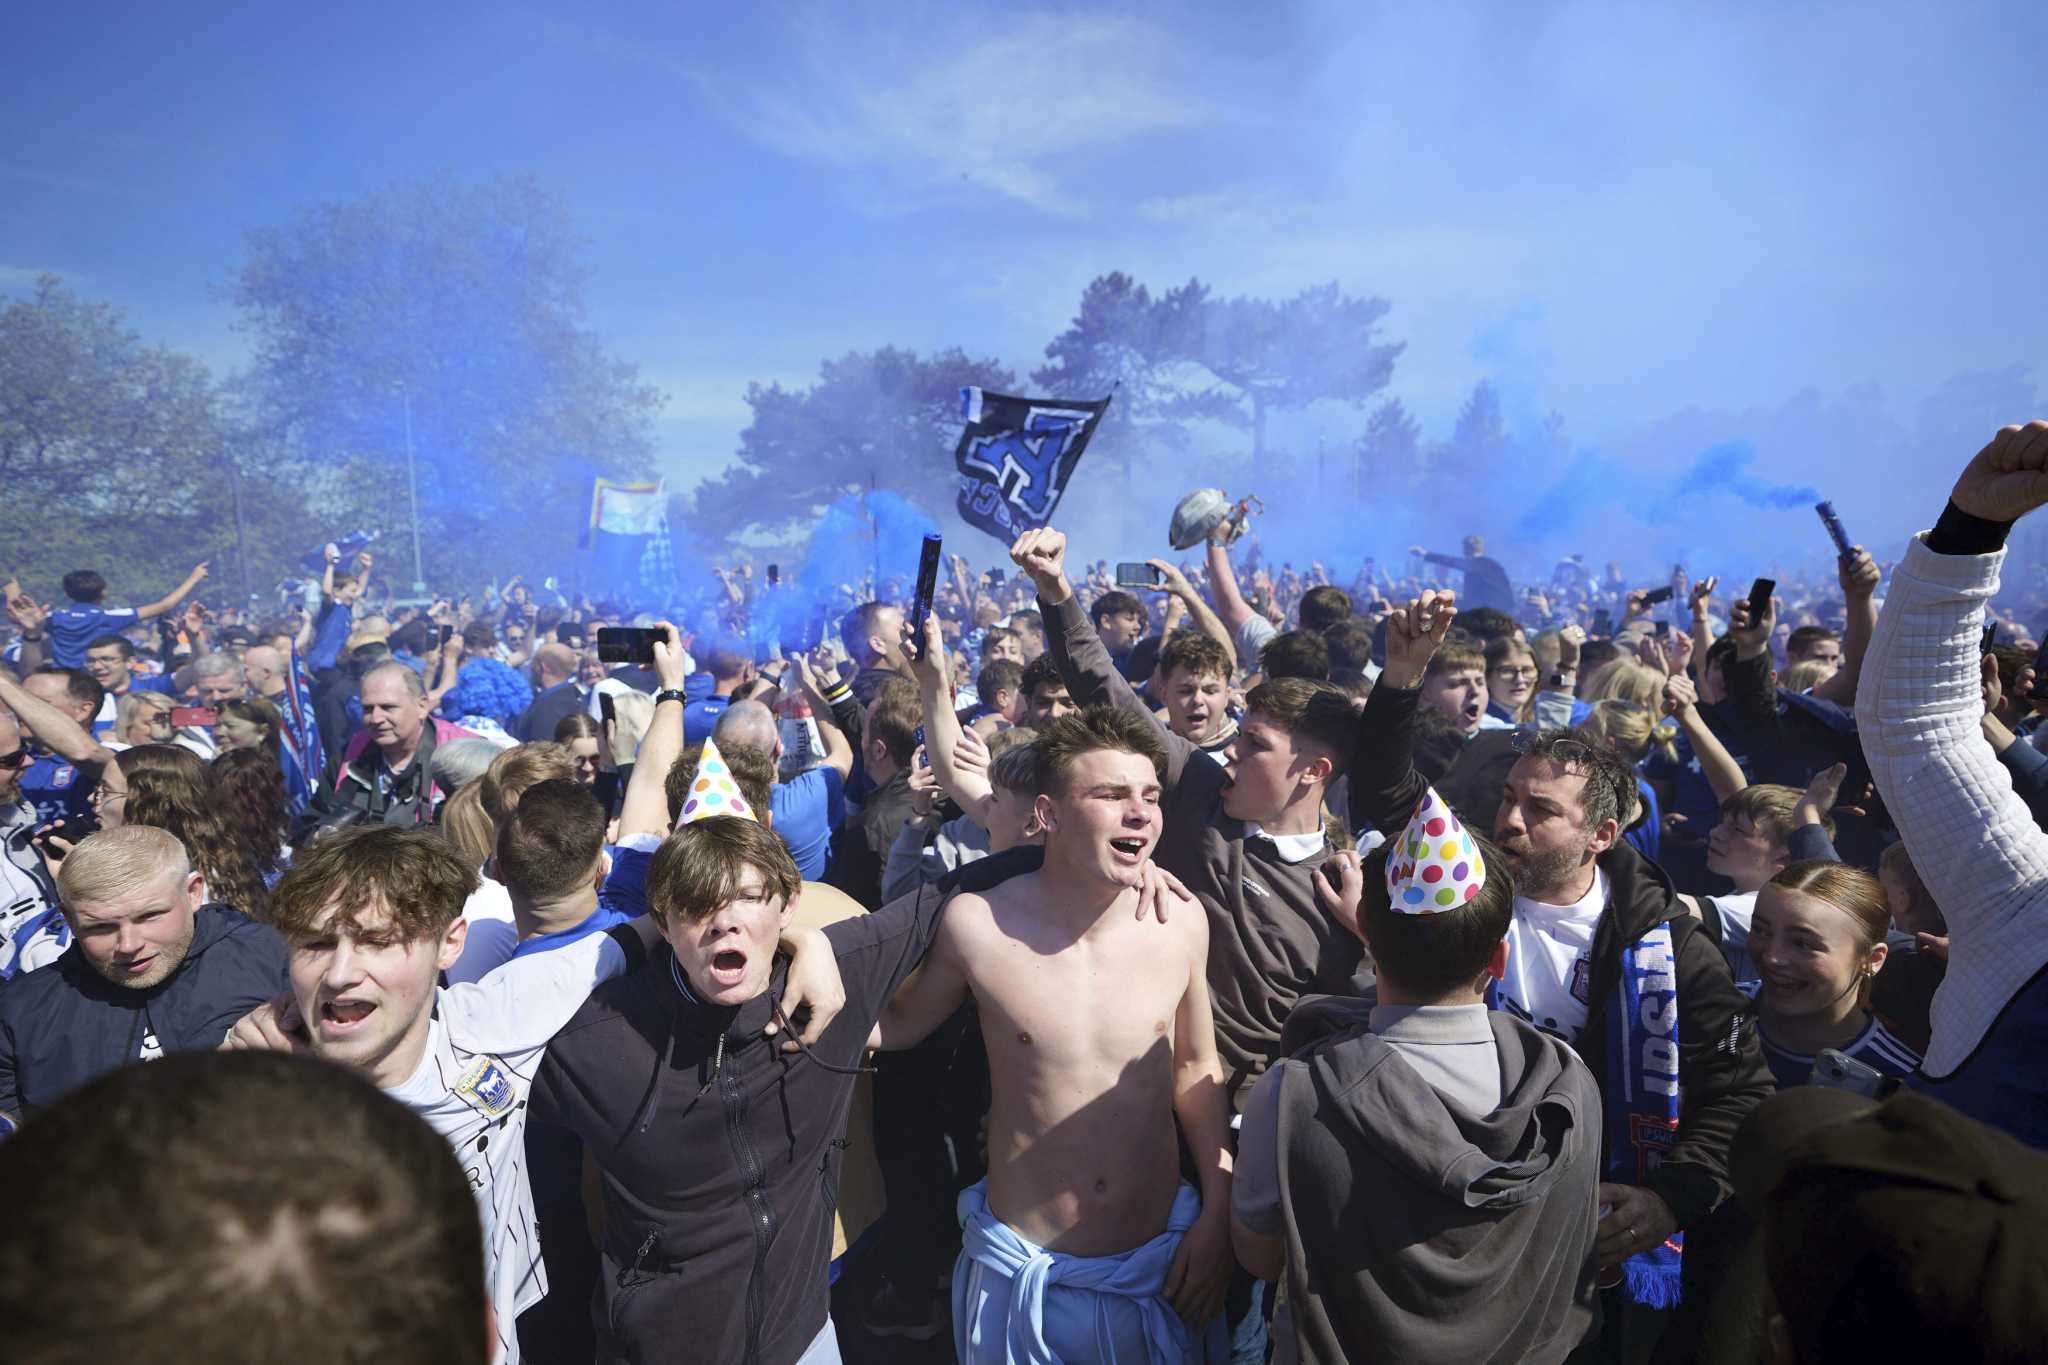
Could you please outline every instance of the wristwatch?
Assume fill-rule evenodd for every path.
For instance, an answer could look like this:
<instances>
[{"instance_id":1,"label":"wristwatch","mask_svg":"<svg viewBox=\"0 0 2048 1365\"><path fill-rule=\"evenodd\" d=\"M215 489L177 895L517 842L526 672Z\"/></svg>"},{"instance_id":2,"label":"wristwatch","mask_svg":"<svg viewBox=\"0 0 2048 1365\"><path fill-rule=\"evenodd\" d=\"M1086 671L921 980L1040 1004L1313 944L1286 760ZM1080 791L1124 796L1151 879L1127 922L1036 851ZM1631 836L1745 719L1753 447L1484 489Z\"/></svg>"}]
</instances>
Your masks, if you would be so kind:
<instances>
[{"instance_id":1,"label":"wristwatch","mask_svg":"<svg viewBox=\"0 0 2048 1365\"><path fill-rule=\"evenodd\" d=\"M655 695L654 701L657 706L664 702L672 700L680 704L687 705L688 700L684 691L670 688L658 691Z\"/></svg>"},{"instance_id":2,"label":"wristwatch","mask_svg":"<svg viewBox=\"0 0 2048 1365\"><path fill-rule=\"evenodd\" d=\"M1549 686L1554 689L1563 688L1566 684L1567 678L1574 675L1561 671L1551 673L1549 681Z\"/></svg>"}]
</instances>

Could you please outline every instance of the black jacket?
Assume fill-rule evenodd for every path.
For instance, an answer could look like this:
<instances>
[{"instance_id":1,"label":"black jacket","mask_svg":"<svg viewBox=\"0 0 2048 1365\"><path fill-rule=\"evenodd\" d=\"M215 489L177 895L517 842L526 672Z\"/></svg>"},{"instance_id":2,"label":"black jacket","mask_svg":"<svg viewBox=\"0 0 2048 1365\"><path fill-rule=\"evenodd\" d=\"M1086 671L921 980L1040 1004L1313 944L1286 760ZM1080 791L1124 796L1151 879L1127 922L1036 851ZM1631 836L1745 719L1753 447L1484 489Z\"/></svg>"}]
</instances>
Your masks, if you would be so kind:
<instances>
[{"instance_id":1,"label":"black jacket","mask_svg":"<svg viewBox=\"0 0 2048 1365\"><path fill-rule=\"evenodd\" d=\"M1744 1117L1772 1092L1773 1084L1758 1043L1750 1000L1737 988L1724 958L1696 919L1687 913L1662 870L1624 843L1618 843L1597 861L1610 886L1609 904L1596 929L1592 947L1588 1019L1574 1047L1605 1091L1605 1013L1618 989L1624 949L1659 923L1670 923L1678 978L1681 1110L1679 1131L1661 1166L1644 1182L1670 1205L1681 1230L1709 1213L1731 1190L1727 1164L1730 1144ZM1419 692L1376 686L1367 703L1350 772L1352 812L1397 835L1412 814L1425 785L1410 760Z\"/></svg>"},{"instance_id":2,"label":"black jacket","mask_svg":"<svg viewBox=\"0 0 2048 1365\"><path fill-rule=\"evenodd\" d=\"M514 737L524 743L552 741L557 727L564 718L583 712L586 703L584 693L572 679L540 693L508 728Z\"/></svg>"},{"instance_id":3,"label":"black jacket","mask_svg":"<svg viewBox=\"0 0 2048 1365\"><path fill-rule=\"evenodd\" d=\"M132 990L109 981L90 966L76 942L54 962L0 984L0 1112L23 1118L52 1104L65 1093L142 1056L145 1036L153 1033L162 1054L215 1049L241 1015L287 990L287 947L274 930L222 905L205 905L196 912L194 936L183 963L166 981L146 990Z\"/></svg>"},{"instance_id":4,"label":"black jacket","mask_svg":"<svg viewBox=\"0 0 2048 1365\"><path fill-rule=\"evenodd\" d=\"M686 1000L675 984L673 954L657 951L646 965L602 986L552 1042L532 1093L531 1122L564 1126L580 1138L603 1174L604 1236L596 1320L600 1362L705 1361L791 1365L821 1329L828 1313L827 1269L850 1100L868 1032L887 1001L924 955L936 931L940 909L955 889L980 889L1037 865L1041 851L1030 848L975 862L876 913L828 925L848 999L817 1045L793 1057L762 1035L787 965L778 959L770 992L736 1009Z\"/></svg>"}]
</instances>

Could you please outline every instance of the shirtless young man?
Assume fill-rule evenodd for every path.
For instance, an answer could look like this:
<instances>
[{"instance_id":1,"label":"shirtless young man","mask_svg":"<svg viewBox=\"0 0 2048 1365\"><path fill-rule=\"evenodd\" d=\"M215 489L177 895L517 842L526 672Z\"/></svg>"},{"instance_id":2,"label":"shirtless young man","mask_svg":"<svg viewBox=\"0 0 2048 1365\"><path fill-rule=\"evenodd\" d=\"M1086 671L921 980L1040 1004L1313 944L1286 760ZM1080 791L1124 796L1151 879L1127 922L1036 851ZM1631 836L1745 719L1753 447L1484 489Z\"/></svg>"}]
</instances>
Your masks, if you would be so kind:
<instances>
[{"instance_id":1,"label":"shirtless young man","mask_svg":"<svg viewBox=\"0 0 2048 1365\"><path fill-rule=\"evenodd\" d=\"M988 1178L960 1198L965 1245L953 1277L955 1339L961 1362L1002 1361L1017 1355L1068 1362L1104 1359L1163 1362L1196 1358L1199 1332L1219 1311L1231 1271L1227 1113L1207 992L1207 920L1194 914L1140 923L1133 914L1144 867L1161 829L1162 745L1148 722L1105 707L1058 719L1040 736L1041 792L1035 804L1046 842L1041 869L952 900L926 961L882 1014L873 1041L891 1050L918 1042L971 996L977 1004L992 1073ZM1201 1190L1180 1182L1175 1116L1194 1156ZM1044 1275L1019 1278L1060 1252Z\"/></svg>"}]
</instances>

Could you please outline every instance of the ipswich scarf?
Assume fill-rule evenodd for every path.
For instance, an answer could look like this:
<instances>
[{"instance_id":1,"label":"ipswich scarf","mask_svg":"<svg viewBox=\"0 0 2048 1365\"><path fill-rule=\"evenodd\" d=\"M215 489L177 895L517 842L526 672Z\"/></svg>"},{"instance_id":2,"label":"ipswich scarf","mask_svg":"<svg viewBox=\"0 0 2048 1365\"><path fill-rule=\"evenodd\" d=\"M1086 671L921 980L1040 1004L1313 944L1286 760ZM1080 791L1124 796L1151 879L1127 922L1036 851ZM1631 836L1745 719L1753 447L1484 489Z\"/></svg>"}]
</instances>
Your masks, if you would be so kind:
<instances>
[{"instance_id":1,"label":"ipswich scarf","mask_svg":"<svg viewBox=\"0 0 2048 1365\"><path fill-rule=\"evenodd\" d=\"M1677 985L1674 947L1670 925L1660 923L1624 951L1617 1007L1609 1012L1606 1056L1605 1115L1606 1181L1641 1186L1664 1158L1676 1136L1681 1108ZM1630 1257L1624 1267L1626 1289L1632 1301L1653 1308L1671 1308L1679 1302L1682 1235L1675 1233L1666 1243Z\"/></svg>"}]
</instances>

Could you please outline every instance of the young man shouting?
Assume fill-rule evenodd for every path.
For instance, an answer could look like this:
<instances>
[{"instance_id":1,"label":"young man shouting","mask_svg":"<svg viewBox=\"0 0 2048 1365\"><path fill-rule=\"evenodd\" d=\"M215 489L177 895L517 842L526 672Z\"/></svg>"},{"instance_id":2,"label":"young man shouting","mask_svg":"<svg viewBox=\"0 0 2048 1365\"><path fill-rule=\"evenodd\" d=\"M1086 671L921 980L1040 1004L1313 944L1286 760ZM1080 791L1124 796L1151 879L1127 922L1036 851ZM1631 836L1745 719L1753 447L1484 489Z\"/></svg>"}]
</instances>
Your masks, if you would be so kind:
<instances>
[{"instance_id":1,"label":"young man shouting","mask_svg":"<svg viewBox=\"0 0 2048 1365\"><path fill-rule=\"evenodd\" d=\"M1035 804L1046 850L1039 870L953 899L924 965L883 1014L873 1041L885 1048L909 1047L974 999L989 1056L993 1099L988 1121L989 1177L961 1197L965 1244L953 1278L955 1345L962 1362L1008 1361L1015 1342L1028 1342L1032 1359L1174 1362L1194 1357L1199 1334L1220 1309L1233 1266L1228 1237L1229 1171L1227 1116L1207 989L1208 925L1195 915L1157 924L1134 917L1145 863L1159 837L1166 753L1149 722L1100 706L1054 723L1038 743L1044 787ZM1194 1157L1200 1192L1179 1180L1175 1117Z\"/></svg>"}]
</instances>

